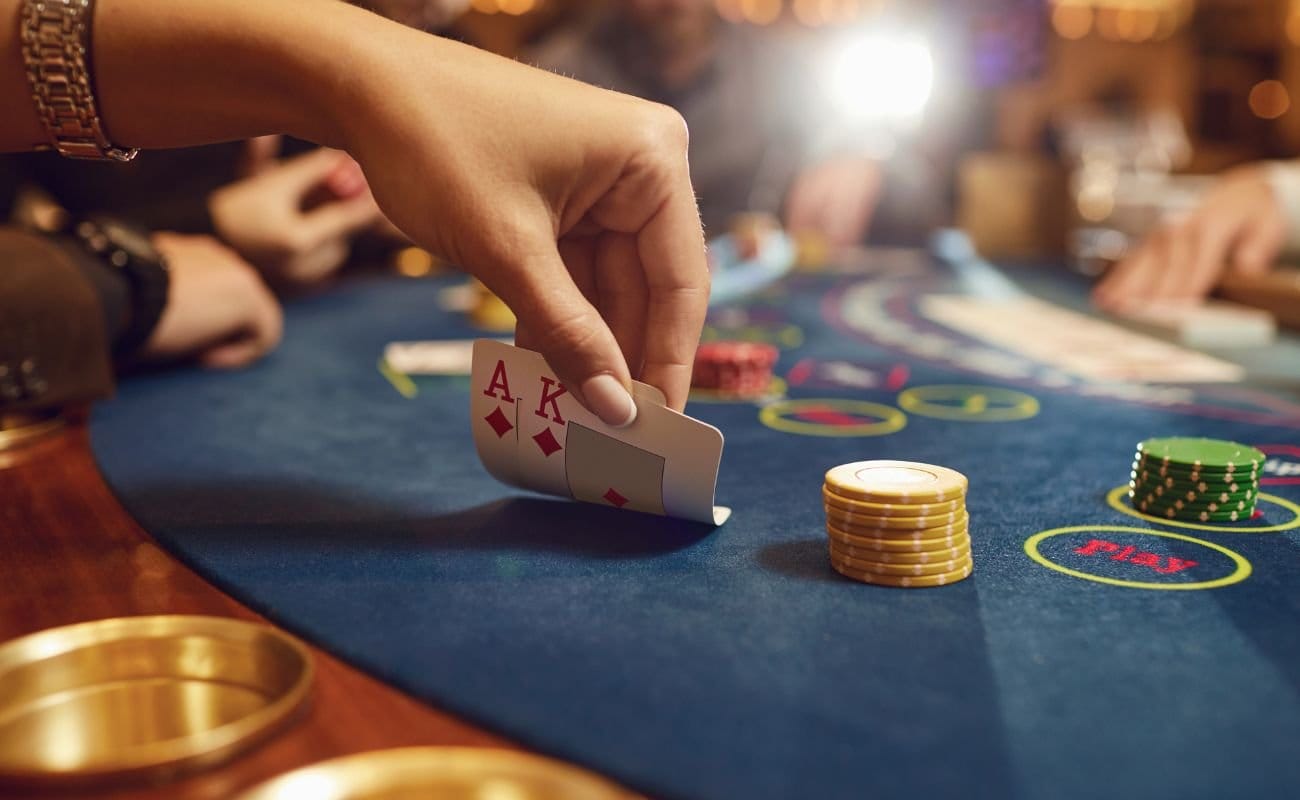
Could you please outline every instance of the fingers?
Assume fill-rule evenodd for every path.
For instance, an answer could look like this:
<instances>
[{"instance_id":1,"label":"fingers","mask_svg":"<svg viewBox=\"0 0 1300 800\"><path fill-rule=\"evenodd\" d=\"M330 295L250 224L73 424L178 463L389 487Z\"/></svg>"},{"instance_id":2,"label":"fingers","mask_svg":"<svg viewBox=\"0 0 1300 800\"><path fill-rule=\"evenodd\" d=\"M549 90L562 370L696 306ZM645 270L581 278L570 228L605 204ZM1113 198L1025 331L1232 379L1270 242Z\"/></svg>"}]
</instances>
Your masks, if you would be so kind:
<instances>
[{"instance_id":1,"label":"fingers","mask_svg":"<svg viewBox=\"0 0 1300 800\"><path fill-rule=\"evenodd\" d=\"M1259 275L1269 271L1281 253L1286 241L1287 233L1286 224L1273 216L1249 226L1236 244L1231 266L1234 271L1246 275Z\"/></svg>"},{"instance_id":2,"label":"fingers","mask_svg":"<svg viewBox=\"0 0 1300 800\"><path fill-rule=\"evenodd\" d=\"M1192 242L1189 265L1184 275L1178 275L1177 265L1168 271L1172 277L1167 283L1167 294L1161 294L1179 300L1198 301L1209 295L1227 266L1229 252L1237 226L1223 220L1207 220L1186 231L1183 236Z\"/></svg>"},{"instance_id":3,"label":"fingers","mask_svg":"<svg viewBox=\"0 0 1300 800\"><path fill-rule=\"evenodd\" d=\"M1149 272L1146 282L1135 296L1135 301L1162 302L1181 297L1182 289L1196 260L1200 243L1195 225L1185 224L1169 228L1156 250L1155 267Z\"/></svg>"},{"instance_id":4,"label":"fingers","mask_svg":"<svg viewBox=\"0 0 1300 800\"><path fill-rule=\"evenodd\" d=\"M351 250L351 244L349 239L341 237L328 239L314 248L290 257L277 272L275 277L279 280L291 284L309 284L324 280L342 267L346 262Z\"/></svg>"},{"instance_id":5,"label":"fingers","mask_svg":"<svg viewBox=\"0 0 1300 800\"><path fill-rule=\"evenodd\" d=\"M684 186L673 191L668 200L643 228L637 238L637 246L648 290L647 313L645 326L642 380L661 389L665 394L670 408L682 412L687 401L694 358L707 311L710 283L702 230L688 178L682 177Z\"/></svg>"},{"instance_id":6,"label":"fingers","mask_svg":"<svg viewBox=\"0 0 1300 800\"><path fill-rule=\"evenodd\" d=\"M365 194L348 199L327 202L303 214L298 222L300 235L307 241L319 242L329 239L351 236L367 229L377 223L382 217L382 213L372 196L367 191Z\"/></svg>"},{"instance_id":7,"label":"fingers","mask_svg":"<svg viewBox=\"0 0 1300 800\"><path fill-rule=\"evenodd\" d=\"M325 177L325 185L336 198L345 199L356 197L368 191L368 185L363 172L359 164L349 156L344 155L332 170Z\"/></svg>"},{"instance_id":8,"label":"fingers","mask_svg":"<svg viewBox=\"0 0 1300 800\"><path fill-rule=\"evenodd\" d=\"M1154 275L1158 277L1160 266L1160 252L1162 248L1162 234L1158 232L1145 242L1133 253L1111 268L1093 291L1093 301L1099 307L1112 313L1121 311L1135 304Z\"/></svg>"},{"instance_id":9,"label":"fingers","mask_svg":"<svg viewBox=\"0 0 1300 800\"><path fill-rule=\"evenodd\" d=\"M596 248L594 273L598 309L608 324L625 358L633 377L641 376L645 337L650 334L646 329L648 290L644 269L639 256L636 241L630 236L611 233L601 237Z\"/></svg>"},{"instance_id":10,"label":"fingers","mask_svg":"<svg viewBox=\"0 0 1300 800\"><path fill-rule=\"evenodd\" d=\"M822 215L822 197L816 186L816 176L805 174L796 178L786 201L786 225L789 230L797 232L821 229L820 219Z\"/></svg>"},{"instance_id":11,"label":"fingers","mask_svg":"<svg viewBox=\"0 0 1300 800\"><path fill-rule=\"evenodd\" d=\"M240 339L222 344L213 347L198 356L198 363L205 368L231 370L245 367L261 358L267 352L257 341L250 339Z\"/></svg>"},{"instance_id":12,"label":"fingers","mask_svg":"<svg viewBox=\"0 0 1300 800\"><path fill-rule=\"evenodd\" d=\"M229 337L217 344L206 349L199 355L198 360L202 366L217 369L237 369L251 364L273 350L281 340L283 328L283 317L282 308L272 295L263 286L261 291L253 293L246 298L246 316L242 326Z\"/></svg>"},{"instance_id":13,"label":"fingers","mask_svg":"<svg viewBox=\"0 0 1300 800\"><path fill-rule=\"evenodd\" d=\"M520 242L483 276L485 281L515 312L519 320L516 343L540 352L557 375L581 403L607 424L616 427L625 427L635 421L636 407L629 392L631 377L616 340L592 303L587 300L562 261L551 232L545 230Z\"/></svg>"},{"instance_id":14,"label":"fingers","mask_svg":"<svg viewBox=\"0 0 1300 800\"><path fill-rule=\"evenodd\" d=\"M349 162L354 163L350 156L343 151L322 147L282 161L262 174L273 174L280 180L291 186L303 191L325 184L334 173L342 173L347 183L346 169Z\"/></svg>"}]
</instances>

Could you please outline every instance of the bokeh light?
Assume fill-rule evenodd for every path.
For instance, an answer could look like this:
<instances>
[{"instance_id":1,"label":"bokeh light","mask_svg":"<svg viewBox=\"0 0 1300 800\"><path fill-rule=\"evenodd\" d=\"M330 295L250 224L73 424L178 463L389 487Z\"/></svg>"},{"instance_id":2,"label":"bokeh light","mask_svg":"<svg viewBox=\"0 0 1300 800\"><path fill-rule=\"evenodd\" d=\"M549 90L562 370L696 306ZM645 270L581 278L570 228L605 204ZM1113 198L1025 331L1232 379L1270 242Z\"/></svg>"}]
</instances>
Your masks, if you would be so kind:
<instances>
[{"instance_id":1,"label":"bokeh light","mask_svg":"<svg viewBox=\"0 0 1300 800\"><path fill-rule=\"evenodd\" d=\"M1053 10L1051 18L1053 28L1058 35L1065 39L1076 40L1085 38L1092 30L1094 19L1094 12L1091 6L1072 3L1058 3Z\"/></svg>"},{"instance_id":2,"label":"bokeh light","mask_svg":"<svg viewBox=\"0 0 1300 800\"><path fill-rule=\"evenodd\" d=\"M741 0L740 5L741 16L747 21L757 25L767 25L777 20L782 13L782 0Z\"/></svg>"},{"instance_id":3,"label":"bokeh light","mask_svg":"<svg viewBox=\"0 0 1300 800\"><path fill-rule=\"evenodd\" d=\"M1287 113L1291 104L1289 93L1285 85L1279 81L1270 79L1258 82L1251 90L1248 99L1250 110L1258 117L1265 119L1276 119Z\"/></svg>"},{"instance_id":4,"label":"bokeh light","mask_svg":"<svg viewBox=\"0 0 1300 800\"><path fill-rule=\"evenodd\" d=\"M881 31L850 40L832 55L824 82L835 111L848 121L882 120L903 121L918 117L928 101L932 88L934 73L933 59L929 47L918 38Z\"/></svg>"},{"instance_id":5,"label":"bokeh light","mask_svg":"<svg viewBox=\"0 0 1300 800\"><path fill-rule=\"evenodd\" d=\"M517 16L525 14L533 10L537 0L498 0L498 4L502 12L509 15Z\"/></svg>"}]
</instances>

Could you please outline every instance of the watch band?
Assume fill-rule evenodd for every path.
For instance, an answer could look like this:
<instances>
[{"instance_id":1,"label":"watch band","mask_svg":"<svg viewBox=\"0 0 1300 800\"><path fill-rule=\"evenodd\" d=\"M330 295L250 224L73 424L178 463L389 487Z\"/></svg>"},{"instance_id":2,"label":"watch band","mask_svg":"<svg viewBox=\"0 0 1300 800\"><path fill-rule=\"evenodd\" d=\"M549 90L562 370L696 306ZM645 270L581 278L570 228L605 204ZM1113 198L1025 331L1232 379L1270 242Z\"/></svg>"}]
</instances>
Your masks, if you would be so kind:
<instances>
[{"instance_id":1,"label":"watch band","mask_svg":"<svg viewBox=\"0 0 1300 800\"><path fill-rule=\"evenodd\" d=\"M139 252L139 246L124 243L119 234L117 238L111 231L130 229L135 237L147 240L147 234L119 221L106 218L88 218L80 221L72 227L72 233L87 253L101 262L105 269L112 270L124 278L129 288L129 306L126 323L116 334L113 344L114 355L119 358L133 355L147 340L161 319L169 297L170 278L165 259L150 246L148 253Z\"/></svg>"},{"instance_id":2,"label":"watch band","mask_svg":"<svg viewBox=\"0 0 1300 800\"><path fill-rule=\"evenodd\" d=\"M94 0L24 0L22 10L22 51L25 69L38 115L51 142L39 149L54 149L66 157L82 159L130 161L138 154L138 148L121 148L112 144L100 119L95 101L91 71L90 34Z\"/></svg>"}]
</instances>

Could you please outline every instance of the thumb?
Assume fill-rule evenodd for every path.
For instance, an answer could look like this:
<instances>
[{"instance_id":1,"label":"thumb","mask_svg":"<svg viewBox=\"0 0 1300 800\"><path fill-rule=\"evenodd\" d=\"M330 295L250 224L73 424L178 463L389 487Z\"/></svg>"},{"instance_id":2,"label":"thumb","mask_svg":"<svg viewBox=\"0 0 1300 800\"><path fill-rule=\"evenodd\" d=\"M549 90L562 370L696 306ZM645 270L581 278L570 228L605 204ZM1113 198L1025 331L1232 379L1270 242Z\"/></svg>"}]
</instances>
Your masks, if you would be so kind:
<instances>
[{"instance_id":1,"label":"thumb","mask_svg":"<svg viewBox=\"0 0 1300 800\"><path fill-rule=\"evenodd\" d=\"M520 331L526 332L521 346L535 347L582 405L611 427L621 428L630 425L636 418L637 409L630 393L631 379L625 359L613 334L594 306L585 298L570 276L553 242L547 242L539 254L523 258L526 264L508 267L497 276L480 276L486 285L500 296L518 317Z\"/></svg>"},{"instance_id":2,"label":"thumb","mask_svg":"<svg viewBox=\"0 0 1300 800\"><path fill-rule=\"evenodd\" d=\"M216 345L202 352L198 357L199 365L209 369L231 370L242 368L256 361L267 351L255 338L245 337Z\"/></svg>"}]
</instances>

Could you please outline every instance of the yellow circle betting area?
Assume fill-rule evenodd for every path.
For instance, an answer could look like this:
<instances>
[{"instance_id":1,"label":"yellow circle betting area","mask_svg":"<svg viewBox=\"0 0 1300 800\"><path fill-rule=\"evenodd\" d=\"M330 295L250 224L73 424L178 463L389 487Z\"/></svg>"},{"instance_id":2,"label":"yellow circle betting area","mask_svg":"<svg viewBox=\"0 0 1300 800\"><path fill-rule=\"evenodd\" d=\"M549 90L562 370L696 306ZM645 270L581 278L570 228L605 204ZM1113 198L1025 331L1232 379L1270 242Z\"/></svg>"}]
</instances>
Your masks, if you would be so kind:
<instances>
[{"instance_id":1,"label":"yellow circle betting area","mask_svg":"<svg viewBox=\"0 0 1300 800\"><path fill-rule=\"evenodd\" d=\"M997 387L970 385L935 385L910 388L898 394L898 404L905 411L922 416L948 420L978 422L1001 422L1025 420L1036 416L1040 409L1039 401L1032 396L1021 392Z\"/></svg>"},{"instance_id":2,"label":"yellow circle betting area","mask_svg":"<svg viewBox=\"0 0 1300 800\"><path fill-rule=\"evenodd\" d=\"M1050 529L1031 536L1024 544L1025 553L1039 565L1072 577L1109 585L1131 588L1180 591L1219 588L1244 581L1252 572L1251 564L1241 555L1218 544L1177 533L1125 526L1080 525ZM1086 572L1061 565L1042 554L1041 547L1043 542L1054 537L1081 533L1115 533L1125 536L1152 536L1188 543L1214 551L1228 558L1234 567L1232 572L1219 578L1185 583L1129 580ZM1102 555L1102 563L1123 560L1116 555L1130 560L1134 563L1158 564L1161 557L1153 553L1138 553L1134 546L1122 547L1116 543L1095 538L1073 552L1087 554L1090 549ZM1146 556L1148 560L1139 561L1136 556ZM1156 572L1167 571L1156 568Z\"/></svg>"},{"instance_id":3,"label":"yellow circle betting area","mask_svg":"<svg viewBox=\"0 0 1300 800\"><path fill-rule=\"evenodd\" d=\"M1261 492L1257 498L1257 503L1271 503L1291 513L1291 519L1283 523L1256 527L1245 527L1235 523L1210 524L1172 519L1146 514L1133 508L1124 501L1130 487L1126 484L1117 487L1109 492L1106 499L1109 506L1125 515L1165 526L1186 528L1220 533L1247 534L1275 533L1300 528L1300 505L1279 496Z\"/></svg>"},{"instance_id":4,"label":"yellow circle betting area","mask_svg":"<svg viewBox=\"0 0 1300 800\"><path fill-rule=\"evenodd\" d=\"M759 414L760 421L768 427L782 432L813 436L836 437L861 437L891 434L904 428L907 421L905 414L893 407L864 401L836 399L806 399L777 402L764 407Z\"/></svg>"}]
</instances>

